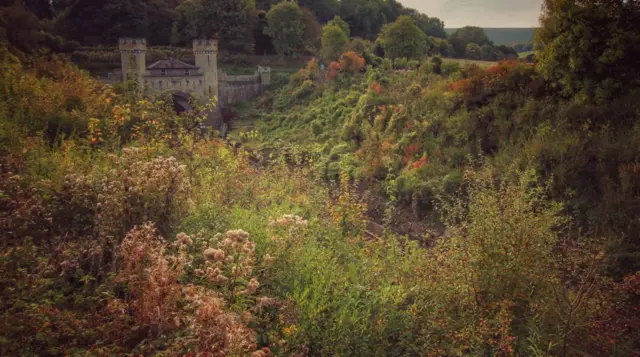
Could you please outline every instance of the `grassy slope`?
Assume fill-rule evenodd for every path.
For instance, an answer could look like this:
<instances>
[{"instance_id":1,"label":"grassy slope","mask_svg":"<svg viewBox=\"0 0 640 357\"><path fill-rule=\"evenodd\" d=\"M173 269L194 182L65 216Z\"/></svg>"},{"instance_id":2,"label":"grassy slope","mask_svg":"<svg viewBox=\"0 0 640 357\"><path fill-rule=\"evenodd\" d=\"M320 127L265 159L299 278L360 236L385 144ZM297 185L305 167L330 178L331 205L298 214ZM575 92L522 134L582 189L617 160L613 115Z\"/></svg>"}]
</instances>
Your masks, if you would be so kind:
<instances>
[{"instance_id":1,"label":"grassy slope","mask_svg":"<svg viewBox=\"0 0 640 357\"><path fill-rule=\"evenodd\" d=\"M411 206L417 216L427 213L433 197L445 192L455 192L463 169L468 162L468 155L483 156L504 170L518 162L534 166L542 175L555 178L555 198L566 201L577 216L607 216L609 205L626 206L614 198L627 188L620 186L603 188L599 182L616 182L617 170L604 169L634 161L637 152L624 150L640 137L630 133L623 136L629 143L609 144L608 137L621 137L620 133L633 132L622 118L636 115L635 108L624 104L625 111L619 111L620 105L586 106L569 101L557 102L552 93L542 91L531 68L525 66L512 71L504 78L494 78L491 85L484 88L464 87L474 83L460 80L476 71L469 68L443 76L431 73L381 70L334 82L298 79L271 96L257 102L241 115L247 118L254 118L261 140L253 145L268 149L275 149L288 145L296 145L316 157L315 162L322 167L327 177L334 178L344 169L354 175L383 182L398 200ZM576 124L595 120L619 124L615 128L590 131ZM604 168L598 171L589 170L589 162L598 162ZM616 156L616 163L599 161L606 154ZM381 85L379 94L374 94L376 83ZM608 225L608 229L617 230L617 225ZM443 65L448 66L455 64L446 60ZM423 165L419 160L426 158L428 163ZM603 193L610 189L618 193Z\"/></svg>"}]
</instances>

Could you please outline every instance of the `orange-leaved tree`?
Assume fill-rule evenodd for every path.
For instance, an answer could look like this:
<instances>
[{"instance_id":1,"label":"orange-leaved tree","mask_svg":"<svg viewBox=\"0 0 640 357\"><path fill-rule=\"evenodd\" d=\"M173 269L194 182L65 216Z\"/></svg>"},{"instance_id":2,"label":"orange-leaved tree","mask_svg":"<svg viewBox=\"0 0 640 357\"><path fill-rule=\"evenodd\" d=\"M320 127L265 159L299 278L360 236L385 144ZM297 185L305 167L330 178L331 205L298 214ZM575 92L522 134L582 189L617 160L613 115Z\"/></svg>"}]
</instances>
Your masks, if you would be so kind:
<instances>
[{"instance_id":1,"label":"orange-leaved tree","mask_svg":"<svg viewBox=\"0 0 640 357\"><path fill-rule=\"evenodd\" d=\"M331 80L336 78L340 74L354 74L359 72L365 67L366 63L365 59L354 52L350 51L342 54L337 62L331 62L328 69L327 74L327 79Z\"/></svg>"}]
</instances>

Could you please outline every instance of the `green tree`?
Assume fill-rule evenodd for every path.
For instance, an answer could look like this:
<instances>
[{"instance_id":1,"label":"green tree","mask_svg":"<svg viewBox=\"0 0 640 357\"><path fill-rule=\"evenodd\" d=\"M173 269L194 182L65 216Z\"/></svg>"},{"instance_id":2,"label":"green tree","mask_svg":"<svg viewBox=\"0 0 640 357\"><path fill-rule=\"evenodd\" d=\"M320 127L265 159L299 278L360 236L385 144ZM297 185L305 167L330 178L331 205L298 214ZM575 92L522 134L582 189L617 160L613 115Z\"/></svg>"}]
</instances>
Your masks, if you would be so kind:
<instances>
[{"instance_id":1,"label":"green tree","mask_svg":"<svg viewBox=\"0 0 640 357\"><path fill-rule=\"evenodd\" d=\"M339 26L346 35L347 37L351 37L351 32L348 23L343 20L340 16L336 16L326 25L334 25Z\"/></svg>"},{"instance_id":2,"label":"green tree","mask_svg":"<svg viewBox=\"0 0 640 357\"><path fill-rule=\"evenodd\" d=\"M171 43L172 30L172 26L179 16L177 12L169 8L165 0L146 0L147 27L149 42L153 45L166 45Z\"/></svg>"},{"instance_id":3,"label":"green tree","mask_svg":"<svg viewBox=\"0 0 640 357\"><path fill-rule=\"evenodd\" d=\"M467 46L469 43L473 43L479 46L485 45L490 43L490 42L486 34L482 28L470 26L466 26L457 30L451 37L450 41L457 55L461 57L465 55Z\"/></svg>"},{"instance_id":4,"label":"green tree","mask_svg":"<svg viewBox=\"0 0 640 357\"><path fill-rule=\"evenodd\" d=\"M254 44L253 39L253 29L256 21L255 8L255 2L243 0L197 0L196 4L197 6L196 20L199 37L219 37L221 47L236 52L252 52Z\"/></svg>"},{"instance_id":5,"label":"green tree","mask_svg":"<svg viewBox=\"0 0 640 357\"><path fill-rule=\"evenodd\" d=\"M352 36L361 37L367 39L375 39L383 27L389 20L385 16L383 10L385 7L385 0L342 0L340 13L342 17L350 26Z\"/></svg>"},{"instance_id":6,"label":"green tree","mask_svg":"<svg viewBox=\"0 0 640 357\"><path fill-rule=\"evenodd\" d=\"M452 57L456 54L451 44L445 39L434 37L429 37L428 41L429 40L431 45L428 52L430 56L439 55L446 57Z\"/></svg>"},{"instance_id":7,"label":"green tree","mask_svg":"<svg viewBox=\"0 0 640 357\"><path fill-rule=\"evenodd\" d=\"M504 55L500 50L493 46L489 44L484 44L486 45L481 46L481 59L485 61L497 61L502 60L504 59Z\"/></svg>"},{"instance_id":8,"label":"green tree","mask_svg":"<svg viewBox=\"0 0 640 357\"><path fill-rule=\"evenodd\" d=\"M349 40L347 36L342 29L338 26L334 24L330 24L323 27L322 38L322 47L321 54L323 58L327 61L332 61L337 59L345 50L347 44Z\"/></svg>"},{"instance_id":9,"label":"green tree","mask_svg":"<svg viewBox=\"0 0 640 357\"><path fill-rule=\"evenodd\" d=\"M496 46L496 49L500 51L505 58L510 59L516 59L518 58L518 54L515 48L503 45L498 45L500 46Z\"/></svg>"},{"instance_id":10,"label":"green tree","mask_svg":"<svg viewBox=\"0 0 640 357\"><path fill-rule=\"evenodd\" d=\"M120 37L147 37L151 41L149 30L149 25L146 2L139 0L107 0L98 2L93 0L77 0L64 15L65 19L58 19L64 24L63 29L67 38L75 40L88 45L109 44L114 45Z\"/></svg>"},{"instance_id":11,"label":"green tree","mask_svg":"<svg viewBox=\"0 0 640 357\"><path fill-rule=\"evenodd\" d=\"M466 46L465 53L465 57L471 59L475 60L479 60L482 59L482 48L478 45L474 43L470 43Z\"/></svg>"},{"instance_id":12,"label":"green tree","mask_svg":"<svg viewBox=\"0 0 640 357\"><path fill-rule=\"evenodd\" d=\"M44 40L42 32L42 25L36 16L25 8L17 5L6 7L0 7L0 44L9 48L13 53L21 55L22 53L29 54L35 53Z\"/></svg>"},{"instance_id":13,"label":"green tree","mask_svg":"<svg viewBox=\"0 0 640 357\"><path fill-rule=\"evenodd\" d=\"M301 7L310 9L316 17L319 22L324 23L328 21L336 15L340 9L340 5L338 0L299 0L298 3Z\"/></svg>"},{"instance_id":14,"label":"green tree","mask_svg":"<svg viewBox=\"0 0 640 357\"><path fill-rule=\"evenodd\" d=\"M403 57L411 59L418 59L426 53L428 40L424 32L417 26L412 18L408 16L401 16L395 22L384 27L377 40L383 48L385 52L385 57L392 58L396 58Z\"/></svg>"},{"instance_id":15,"label":"green tree","mask_svg":"<svg viewBox=\"0 0 640 357\"><path fill-rule=\"evenodd\" d=\"M318 22L314 14L310 10L306 8L302 8L303 14L302 22L304 26L304 48L309 52L314 53L321 47L322 28Z\"/></svg>"},{"instance_id":16,"label":"green tree","mask_svg":"<svg viewBox=\"0 0 640 357\"><path fill-rule=\"evenodd\" d=\"M638 87L640 83L640 3L636 1L614 0L607 1L593 0L545 0L540 21L541 28L536 37L536 44L542 48L536 55L540 72L567 96L576 96L583 100L600 102Z\"/></svg>"},{"instance_id":17,"label":"green tree","mask_svg":"<svg viewBox=\"0 0 640 357\"><path fill-rule=\"evenodd\" d=\"M173 46L177 46L180 44L181 40L177 22L174 22L172 25L171 33L170 44Z\"/></svg>"},{"instance_id":18,"label":"green tree","mask_svg":"<svg viewBox=\"0 0 640 357\"><path fill-rule=\"evenodd\" d=\"M273 43L276 50L280 55L288 55L302 48L304 34L303 13L297 3L293 2L282 2L271 7L267 15L268 27L264 30L273 39Z\"/></svg>"},{"instance_id":19,"label":"green tree","mask_svg":"<svg viewBox=\"0 0 640 357\"><path fill-rule=\"evenodd\" d=\"M255 53L260 55L271 54L275 54L275 50L271 38L264 32L268 26L268 22L266 16L266 12L262 10L258 12L257 21L253 33L255 45Z\"/></svg>"},{"instance_id":20,"label":"green tree","mask_svg":"<svg viewBox=\"0 0 640 357\"><path fill-rule=\"evenodd\" d=\"M198 5L192 0L186 0L179 5L176 9L178 15L177 20L177 24L179 40L179 45L186 45L192 40L198 37L197 21Z\"/></svg>"},{"instance_id":21,"label":"green tree","mask_svg":"<svg viewBox=\"0 0 640 357\"><path fill-rule=\"evenodd\" d=\"M422 29L424 33L428 36L439 38L446 38L446 33L444 29L444 22L437 18L431 18L426 15L421 13L416 10L412 9L405 9L404 12L407 15L412 17L416 23L416 25Z\"/></svg>"}]
</instances>

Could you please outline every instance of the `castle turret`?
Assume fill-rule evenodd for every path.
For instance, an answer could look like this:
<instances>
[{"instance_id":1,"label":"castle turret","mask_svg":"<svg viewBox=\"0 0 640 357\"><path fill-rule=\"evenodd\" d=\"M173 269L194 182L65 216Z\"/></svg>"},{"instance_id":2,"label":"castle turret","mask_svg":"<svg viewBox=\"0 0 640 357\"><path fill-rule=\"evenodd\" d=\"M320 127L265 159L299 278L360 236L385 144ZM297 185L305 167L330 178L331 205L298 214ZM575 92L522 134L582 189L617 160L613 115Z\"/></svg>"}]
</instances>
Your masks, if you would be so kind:
<instances>
[{"instance_id":1,"label":"castle turret","mask_svg":"<svg viewBox=\"0 0 640 357\"><path fill-rule=\"evenodd\" d=\"M200 68L200 74L204 75L203 99L207 100L218 95L217 61L218 45L218 41L214 39L201 39L193 41L193 49L195 57L195 65Z\"/></svg>"},{"instance_id":2,"label":"castle turret","mask_svg":"<svg viewBox=\"0 0 640 357\"><path fill-rule=\"evenodd\" d=\"M143 90L143 79L146 69L146 55L147 45L145 39L137 38L121 38L119 41L119 48L121 56L122 77L124 82L130 79L136 80L138 84L138 89Z\"/></svg>"}]
</instances>

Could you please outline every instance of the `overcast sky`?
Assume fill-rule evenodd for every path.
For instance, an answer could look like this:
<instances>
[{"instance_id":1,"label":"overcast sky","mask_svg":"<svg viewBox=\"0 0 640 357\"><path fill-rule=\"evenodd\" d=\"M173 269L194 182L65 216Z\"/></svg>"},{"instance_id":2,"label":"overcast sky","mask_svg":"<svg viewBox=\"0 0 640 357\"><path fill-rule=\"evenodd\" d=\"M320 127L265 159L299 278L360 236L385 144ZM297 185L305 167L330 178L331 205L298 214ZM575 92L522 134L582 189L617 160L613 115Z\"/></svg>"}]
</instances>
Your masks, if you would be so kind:
<instances>
[{"instance_id":1,"label":"overcast sky","mask_svg":"<svg viewBox=\"0 0 640 357\"><path fill-rule=\"evenodd\" d=\"M414 8L431 17L437 17L444 21L447 28L456 28L468 25L484 27L537 27L542 0L398 0L407 7Z\"/></svg>"}]
</instances>

